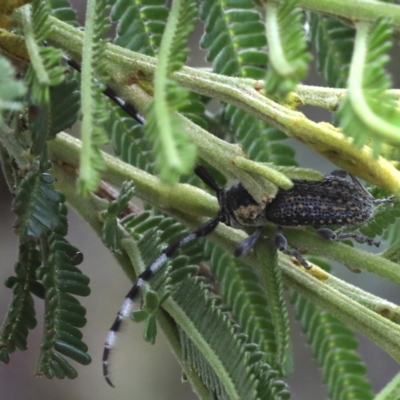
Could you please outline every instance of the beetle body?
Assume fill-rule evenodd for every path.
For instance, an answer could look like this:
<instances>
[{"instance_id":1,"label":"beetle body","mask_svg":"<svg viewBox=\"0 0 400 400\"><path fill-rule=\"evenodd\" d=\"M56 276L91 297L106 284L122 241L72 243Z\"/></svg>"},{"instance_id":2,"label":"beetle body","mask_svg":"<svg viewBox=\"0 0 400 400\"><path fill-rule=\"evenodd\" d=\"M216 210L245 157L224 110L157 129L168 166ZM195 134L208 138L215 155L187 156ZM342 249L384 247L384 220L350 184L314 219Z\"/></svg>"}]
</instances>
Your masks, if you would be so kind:
<instances>
[{"instance_id":1,"label":"beetle body","mask_svg":"<svg viewBox=\"0 0 400 400\"><path fill-rule=\"evenodd\" d=\"M319 227L331 225L360 225L372 216L374 199L369 193L355 178L351 181L337 175L326 175L323 181L293 180L293 187L288 190L280 189L274 199L263 208L259 205L240 183L222 191L219 197L220 213L224 215L226 224L235 228L246 226L263 226L268 221L280 226L310 226Z\"/></svg>"}]
</instances>

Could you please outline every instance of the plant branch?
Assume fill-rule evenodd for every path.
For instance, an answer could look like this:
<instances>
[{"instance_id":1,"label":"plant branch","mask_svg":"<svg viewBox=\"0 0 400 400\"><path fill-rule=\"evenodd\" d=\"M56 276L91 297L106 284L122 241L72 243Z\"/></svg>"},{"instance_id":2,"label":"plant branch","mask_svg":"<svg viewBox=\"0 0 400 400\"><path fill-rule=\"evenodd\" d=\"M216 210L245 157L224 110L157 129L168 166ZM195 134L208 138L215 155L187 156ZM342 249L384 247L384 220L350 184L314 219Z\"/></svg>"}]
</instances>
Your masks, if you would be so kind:
<instances>
[{"instance_id":1,"label":"plant branch","mask_svg":"<svg viewBox=\"0 0 400 400\"><path fill-rule=\"evenodd\" d=\"M341 292L339 285L333 286L325 283L328 273L320 274L320 279L315 278L293 263L287 256L279 254L279 260L287 284L295 289L319 306L323 307L344 322L374 341L395 358L400 361L400 327L373 311L369 310L359 302ZM123 163L107 154L103 154L106 166L104 173L104 178L111 178L112 183L119 184L128 179L132 179L136 186L136 193L140 196L168 214L178 219L191 229L203 222L204 218L194 217L194 215L215 215L217 208L215 199L196 188L188 185L179 184L168 187L151 175ZM291 244L342 262L352 268L368 270L399 283L398 265L372 254L364 252L336 242L328 242L306 231L302 230L300 235L298 229L286 229L285 233ZM80 149L80 142L64 134L60 134L55 141L50 142L50 156L69 163L77 162ZM222 224L209 236L211 240L231 252L245 236L243 231L235 230ZM252 252L244 258L245 262L256 268L260 268L256 255Z\"/></svg>"},{"instance_id":2,"label":"plant branch","mask_svg":"<svg viewBox=\"0 0 400 400\"><path fill-rule=\"evenodd\" d=\"M262 95L246 79L234 78L215 74L187 67L172 74L171 78L181 85L197 93L211 97L231 104L243 109L263 121L276 127L292 137L296 138L340 167L374 184L382 186L394 193L400 193L400 172L389 162L382 158L374 158L370 147L366 146L359 148L353 147L351 139L347 138L336 128L328 124L320 124L306 118L304 114L287 108ZM139 109L143 113L137 99L131 95L137 92L137 84L143 88L149 88L149 82L153 79L156 66L156 59L151 57L132 52L114 45L108 44L107 49L108 71L114 83L114 89ZM53 30L51 36L52 42L72 54L75 58L79 59L82 47L83 34L78 30L53 18ZM255 191L250 190L254 197L260 200ZM234 151L233 155L243 155L239 154ZM246 181L240 177L236 178Z\"/></svg>"}]
</instances>

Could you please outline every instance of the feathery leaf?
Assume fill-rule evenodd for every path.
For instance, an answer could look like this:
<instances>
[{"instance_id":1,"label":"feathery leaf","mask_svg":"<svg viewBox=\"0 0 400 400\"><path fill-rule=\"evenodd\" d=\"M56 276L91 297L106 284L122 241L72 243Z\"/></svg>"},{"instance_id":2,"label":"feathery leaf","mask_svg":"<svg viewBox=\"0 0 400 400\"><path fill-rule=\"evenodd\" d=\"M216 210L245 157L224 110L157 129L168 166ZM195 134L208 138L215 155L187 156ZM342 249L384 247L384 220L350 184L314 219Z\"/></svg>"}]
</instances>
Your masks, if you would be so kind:
<instances>
[{"instance_id":1,"label":"feathery leaf","mask_svg":"<svg viewBox=\"0 0 400 400\"><path fill-rule=\"evenodd\" d=\"M18 218L14 227L21 238L21 243L31 238L39 239L46 230L58 230L62 233L65 228L63 219L59 214L59 203L65 201L64 195L60 192L55 190L53 187L54 178L46 172L30 171L25 178L21 180L16 191L13 203L13 209Z\"/></svg>"},{"instance_id":2,"label":"feathery leaf","mask_svg":"<svg viewBox=\"0 0 400 400\"><path fill-rule=\"evenodd\" d=\"M82 120L82 149L81 153L78 186L81 193L85 195L90 191L96 190L99 184L100 178L100 172L104 167L104 162L101 155L99 147L108 141L107 137L102 126L107 117L107 113L102 92L104 88L105 80L105 41L101 39L102 36L108 28L108 24L105 15L107 8L107 0L88 0L85 29L85 36L83 45L82 68L81 82Z\"/></svg>"},{"instance_id":3,"label":"feathery leaf","mask_svg":"<svg viewBox=\"0 0 400 400\"><path fill-rule=\"evenodd\" d=\"M263 275L265 288L271 316L271 321L274 327L276 347L275 360L274 366L279 369L283 376L290 376L293 372L293 356L292 347L290 341L290 336L289 319L286 304L284 297L281 268L278 264L278 259L276 247L272 239L268 238L263 240L263 244L259 242L255 249L262 264L263 268Z\"/></svg>"},{"instance_id":4,"label":"feathery leaf","mask_svg":"<svg viewBox=\"0 0 400 400\"><path fill-rule=\"evenodd\" d=\"M61 235L53 232L41 238L41 246L43 261L43 266L37 270L37 275L42 281L46 289L45 302L45 317L44 332L40 358L37 365L36 375L41 376L43 375L50 379L54 377L61 379L66 377L72 379L76 378L77 372L64 357L64 355L84 365L90 364L91 358L87 353L88 347L82 340L82 334L78 328L82 328L86 323L86 310L73 295L88 296L90 292L88 285L90 280L77 267L83 260L82 254ZM60 213L66 216L67 212L65 205L60 205Z\"/></svg>"},{"instance_id":5,"label":"feathery leaf","mask_svg":"<svg viewBox=\"0 0 400 400\"><path fill-rule=\"evenodd\" d=\"M390 78L384 71L384 67L389 59L387 52L391 45L390 39L391 33L390 25L384 21L379 21L372 25L364 22L356 24L357 31L353 56L351 64L347 94L338 112L345 135L353 137L355 145L361 146L368 140L372 140L372 145L375 157L379 154L381 143L385 142L399 146L400 142L398 133L400 125L400 115L395 96L386 92L390 87Z\"/></svg>"},{"instance_id":6,"label":"feathery leaf","mask_svg":"<svg viewBox=\"0 0 400 400\"><path fill-rule=\"evenodd\" d=\"M32 293L42 298L44 297L44 289L41 283L36 280L36 270L41 264L41 258L34 242L28 242L20 245L19 252L19 259L14 268L16 276L11 276L6 279L5 285L13 290L13 296L6 316L0 331L0 360L6 363L9 363L9 354L17 349L22 350L27 350L27 342L28 330L34 329L37 323L35 316L34 301L33 303Z\"/></svg>"},{"instance_id":7,"label":"feathery leaf","mask_svg":"<svg viewBox=\"0 0 400 400\"><path fill-rule=\"evenodd\" d=\"M114 22L118 21L117 30L117 36L114 43L120 46L146 55L153 56L160 45L165 26L168 16L168 10L165 5L159 3L164 3L157 0L149 0L143 2L128 0L117 0L112 8L111 15L111 20Z\"/></svg>"},{"instance_id":8,"label":"feathery leaf","mask_svg":"<svg viewBox=\"0 0 400 400\"><path fill-rule=\"evenodd\" d=\"M69 0L48 0L51 8L51 15L60 20L70 24L74 26L78 26L79 25L76 18L76 11L72 8Z\"/></svg>"},{"instance_id":9,"label":"feathery leaf","mask_svg":"<svg viewBox=\"0 0 400 400\"><path fill-rule=\"evenodd\" d=\"M322 311L309 301L297 293L293 293L292 301L296 311L296 318L300 320L303 330L307 337L314 354L323 370L323 378L328 387L328 392L331 399L373 399L373 394L371 390L371 385L365 377L366 371L366 367L356 351L357 347L357 343L354 333L341 322L325 311ZM314 258L310 258L311 261L329 270L330 268L329 264L318 259Z\"/></svg>"},{"instance_id":10,"label":"feathery leaf","mask_svg":"<svg viewBox=\"0 0 400 400\"><path fill-rule=\"evenodd\" d=\"M346 86L349 72L351 59L354 47L355 32L354 28L343 24L340 20L331 17L321 16L312 12L310 20L311 30L315 45L317 54L317 67L319 72L323 73L326 82L329 87L334 87L341 88Z\"/></svg>"},{"instance_id":11,"label":"feathery leaf","mask_svg":"<svg viewBox=\"0 0 400 400\"><path fill-rule=\"evenodd\" d=\"M61 51L50 46L42 46L42 44L47 38L51 30L51 24L48 19L50 12L47 2L39 0L32 0L32 7L24 7L22 13L22 18L26 44L30 59L31 64L28 70L26 78L29 84L32 98L35 103L39 105L48 104L50 95L49 90L50 86L58 85L64 80L64 68L59 65L62 55Z\"/></svg>"},{"instance_id":12,"label":"feathery leaf","mask_svg":"<svg viewBox=\"0 0 400 400\"><path fill-rule=\"evenodd\" d=\"M307 45L304 31L301 22L301 9L295 8L298 0L287 0L279 4L268 2L266 5L266 22L269 51L269 64L265 81L265 89L268 94L277 96L282 99L297 86L298 81L306 76L310 55L306 53Z\"/></svg>"},{"instance_id":13,"label":"feathery leaf","mask_svg":"<svg viewBox=\"0 0 400 400\"><path fill-rule=\"evenodd\" d=\"M163 181L175 182L181 174L187 173L192 170L195 161L196 153L194 145L189 142L185 134L183 125L175 112L185 105L188 98L188 91L180 88L169 79L169 75L182 67L188 52L185 48L187 39L194 26L196 10L196 4L194 0L187 1L175 0L172 4L160 48L157 68L154 79L154 98L147 117L146 133L153 142L156 155L157 168Z\"/></svg>"}]
</instances>

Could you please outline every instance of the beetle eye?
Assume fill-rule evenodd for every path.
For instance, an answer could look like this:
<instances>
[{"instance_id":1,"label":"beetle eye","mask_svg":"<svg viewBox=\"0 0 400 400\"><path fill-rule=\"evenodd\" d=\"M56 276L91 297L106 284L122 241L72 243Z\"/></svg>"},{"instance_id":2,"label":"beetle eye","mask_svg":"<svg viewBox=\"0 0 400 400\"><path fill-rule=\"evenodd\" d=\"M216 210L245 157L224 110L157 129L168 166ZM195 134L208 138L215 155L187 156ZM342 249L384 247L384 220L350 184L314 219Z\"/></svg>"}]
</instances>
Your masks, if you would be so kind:
<instances>
[{"instance_id":1,"label":"beetle eye","mask_svg":"<svg viewBox=\"0 0 400 400\"><path fill-rule=\"evenodd\" d=\"M221 222L229 226L229 219L227 215L222 213L221 213L219 217L220 218L220 222Z\"/></svg>"}]
</instances>

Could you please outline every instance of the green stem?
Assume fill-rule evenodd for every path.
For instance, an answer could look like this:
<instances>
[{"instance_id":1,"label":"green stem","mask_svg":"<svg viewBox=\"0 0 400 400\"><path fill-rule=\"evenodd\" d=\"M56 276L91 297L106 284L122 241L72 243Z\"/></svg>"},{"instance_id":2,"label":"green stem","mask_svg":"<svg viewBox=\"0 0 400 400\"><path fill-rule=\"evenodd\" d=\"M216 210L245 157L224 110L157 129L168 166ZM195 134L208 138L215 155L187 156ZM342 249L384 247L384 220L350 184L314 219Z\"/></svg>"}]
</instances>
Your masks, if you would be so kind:
<instances>
[{"instance_id":1,"label":"green stem","mask_svg":"<svg viewBox=\"0 0 400 400\"><path fill-rule=\"evenodd\" d=\"M89 190L93 190L97 187L100 177L93 162L96 158L96 165L101 161L96 154L96 137L100 134L94 131L102 129L98 124L96 117L96 97L100 95L99 91L94 84L94 64L102 62L99 52L98 43L98 38L95 31L98 18L104 17L97 15L97 0L88 0L87 7L84 34L82 48L81 96L81 109L84 110L82 118L82 125L81 129L82 135L82 148L80 160L79 181L79 187L83 194L87 194ZM97 169L100 169L98 164Z\"/></svg>"},{"instance_id":2,"label":"green stem","mask_svg":"<svg viewBox=\"0 0 400 400\"><path fill-rule=\"evenodd\" d=\"M285 228L285 235L289 243L294 247L316 255L328 258L339 262L346 266L352 270L368 271L387 279L395 283L400 284L400 272L399 265L372 253L366 252L346 245L337 241L331 241L318 237L318 235L301 229L301 235L298 229L294 228Z\"/></svg>"},{"instance_id":3,"label":"green stem","mask_svg":"<svg viewBox=\"0 0 400 400\"><path fill-rule=\"evenodd\" d=\"M361 305L344 294L325 284L312 277L299 267L294 267L293 263L282 257L280 263L287 283L301 294L318 306L326 310L347 325L367 337L378 345L394 358L400 362L400 326L392 322Z\"/></svg>"},{"instance_id":4,"label":"green stem","mask_svg":"<svg viewBox=\"0 0 400 400\"><path fill-rule=\"evenodd\" d=\"M172 318L163 310L159 308L156 312L157 321L164 333L168 340L169 345L172 351L179 363L184 373L190 382L192 386L193 391L196 393L200 400L206 400L210 398L210 392L196 372L192 369L190 365L183 361L183 357L182 348L179 337L179 334L176 328L176 325Z\"/></svg>"},{"instance_id":5,"label":"green stem","mask_svg":"<svg viewBox=\"0 0 400 400\"><path fill-rule=\"evenodd\" d=\"M330 277L322 282L323 283L342 293L363 306L376 313L397 324L400 324L400 307L397 305L372 294L364 291L361 289L337 278L332 275L325 274ZM314 267L310 272L314 275L313 270L318 267Z\"/></svg>"},{"instance_id":6,"label":"green stem","mask_svg":"<svg viewBox=\"0 0 400 400\"><path fill-rule=\"evenodd\" d=\"M297 4L298 7L313 11L344 18L353 21L366 21L373 22L380 18L392 21L396 27L400 27L400 6L398 5L372 0L359 0L355 2L346 0L299 0ZM281 3L285 0L269 0L272 2L277 3Z\"/></svg>"},{"instance_id":7,"label":"green stem","mask_svg":"<svg viewBox=\"0 0 400 400\"><path fill-rule=\"evenodd\" d=\"M185 313L173 299L170 296L163 304L163 308L171 315L173 319L177 321L181 327L187 334L207 360L219 378L224 384L225 389L230 399L235 400L240 400L236 389L230 377L227 373L226 369L222 363L201 334L187 317Z\"/></svg>"}]
</instances>

